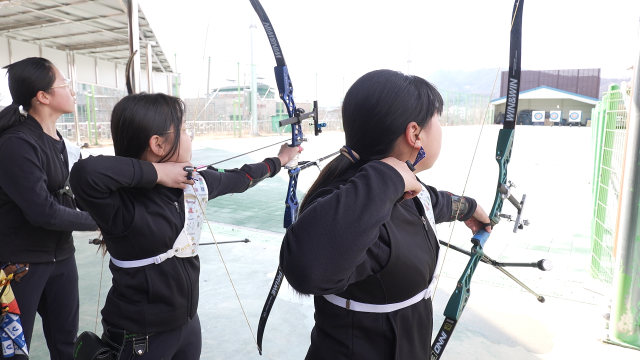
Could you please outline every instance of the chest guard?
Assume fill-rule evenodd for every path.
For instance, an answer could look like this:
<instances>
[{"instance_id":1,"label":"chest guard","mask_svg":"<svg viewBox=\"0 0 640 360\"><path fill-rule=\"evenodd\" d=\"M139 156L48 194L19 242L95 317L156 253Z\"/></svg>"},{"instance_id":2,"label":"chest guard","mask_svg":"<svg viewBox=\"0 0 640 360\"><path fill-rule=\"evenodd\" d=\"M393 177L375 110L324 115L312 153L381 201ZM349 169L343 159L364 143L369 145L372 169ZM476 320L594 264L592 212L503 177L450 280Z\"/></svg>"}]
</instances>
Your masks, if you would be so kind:
<instances>
[{"instance_id":1,"label":"chest guard","mask_svg":"<svg viewBox=\"0 0 640 360\"><path fill-rule=\"evenodd\" d=\"M185 223L182 230L176 239L171 249L163 253L156 256L140 260L124 261L111 257L111 262L119 267L126 268L131 268L144 266L152 264L158 264L174 256L183 258L196 256L198 252L198 247L203 223L205 218L203 212L207 205L208 201L208 189L204 179L199 173L193 173L195 184L184 189L185 215Z\"/></svg>"}]
</instances>

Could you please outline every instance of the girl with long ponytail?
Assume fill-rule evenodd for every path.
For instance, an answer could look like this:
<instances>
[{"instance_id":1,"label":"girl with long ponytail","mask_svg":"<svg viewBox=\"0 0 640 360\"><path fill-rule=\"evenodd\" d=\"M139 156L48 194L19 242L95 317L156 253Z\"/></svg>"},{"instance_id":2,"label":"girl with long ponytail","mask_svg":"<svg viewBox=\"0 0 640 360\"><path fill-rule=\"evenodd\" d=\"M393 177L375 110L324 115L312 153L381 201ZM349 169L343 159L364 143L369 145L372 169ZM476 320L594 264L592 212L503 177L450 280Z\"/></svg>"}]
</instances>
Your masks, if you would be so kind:
<instances>
[{"instance_id":1,"label":"girl with long ponytail","mask_svg":"<svg viewBox=\"0 0 640 360\"><path fill-rule=\"evenodd\" d=\"M28 347L31 340L36 314L40 314L51 359L71 359L74 342L78 331L79 312L78 275L75 258L72 231L97 231L97 225L87 212L78 211L69 184L69 166L67 150L62 137L54 125L59 117L74 110L75 94L62 74L49 60L42 58L27 58L4 67L7 71L12 103L0 112L0 267L14 265L23 270L21 282L12 282L13 291L20 309L23 330ZM17 355L16 359L27 359L26 355Z\"/></svg>"},{"instance_id":2,"label":"girl with long ponytail","mask_svg":"<svg viewBox=\"0 0 640 360\"><path fill-rule=\"evenodd\" d=\"M489 218L475 200L438 190L421 182L415 174L432 167L439 155L442 135L439 118L443 110L443 100L435 87L422 78L388 70L377 70L364 75L353 84L345 96L342 111L346 143L339 156L325 167L303 201L299 218L287 231L281 250L280 264L291 286L300 293L314 295L315 322L306 359L429 359L433 319L431 299L439 273L441 256L435 225L442 222L463 221L474 232L482 228L490 231Z\"/></svg>"}]
</instances>

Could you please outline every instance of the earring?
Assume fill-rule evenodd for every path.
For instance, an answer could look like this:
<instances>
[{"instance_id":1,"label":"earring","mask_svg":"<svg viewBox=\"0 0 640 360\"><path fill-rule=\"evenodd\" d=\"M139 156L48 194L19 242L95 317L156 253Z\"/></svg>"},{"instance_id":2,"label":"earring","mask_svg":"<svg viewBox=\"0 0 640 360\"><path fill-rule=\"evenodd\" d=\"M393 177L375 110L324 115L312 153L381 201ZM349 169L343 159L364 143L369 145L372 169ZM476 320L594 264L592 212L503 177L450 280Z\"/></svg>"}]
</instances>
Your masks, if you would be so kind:
<instances>
[{"instance_id":1,"label":"earring","mask_svg":"<svg viewBox=\"0 0 640 360\"><path fill-rule=\"evenodd\" d=\"M422 145L419 151L415 160L412 165L414 166L416 165L422 160L426 157L426 154Z\"/></svg>"}]
</instances>

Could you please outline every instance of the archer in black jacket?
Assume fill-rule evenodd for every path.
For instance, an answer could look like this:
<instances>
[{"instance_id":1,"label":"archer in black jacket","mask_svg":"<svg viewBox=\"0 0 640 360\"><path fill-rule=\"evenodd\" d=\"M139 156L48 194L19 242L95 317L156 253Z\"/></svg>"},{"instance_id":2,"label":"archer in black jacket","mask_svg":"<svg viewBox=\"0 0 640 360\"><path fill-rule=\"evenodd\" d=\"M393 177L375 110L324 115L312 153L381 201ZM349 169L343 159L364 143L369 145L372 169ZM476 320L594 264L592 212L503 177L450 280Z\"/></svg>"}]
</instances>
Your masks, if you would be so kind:
<instances>
[{"instance_id":1,"label":"archer in black jacket","mask_svg":"<svg viewBox=\"0 0 640 360\"><path fill-rule=\"evenodd\" d=\"M71 178L77 200L96 220L101 229L110 257L124 261L144 259L164 253L171 248L185 225L185 206L183 189L164 186L158 183L158 174L152 162L117 156L98 156L80 160L74 167ZM121 268L110 262L109 266L114 279L102 312L103 318L109 325L132 332L146 334L167 331L184 325L196 316L199 294L199 256L185 258L173 257L161 263L133 268ZM206 182L209 200L226 194L243 192L264 178L276 176L281 167L279 158L266 158L264 162L245 165L241 169L221 172L211 168L199 172Z\"/></svg>"},{"instance_id":2,"label":"archer in black jacket","mask_svg":"<svg viewBox=\"0 0 640 360\"><path fill-rule=\"evenodd\" d=\"M190 130L184 120L184 104L180 99L162 94L143 94L126 96L114 108L111 121L116 156L98 156L79 161L72 171L71 178L78 203L90 213L99 225L111 258L110 267L113 279L102 313L105 330L101 338L119 354L129 354L136 348L137 359L166 359L187 360L200 358L201 332L197 311L199 295L199 261L196 242L203 225L205 202L220 195L243 192L265 178L274 176L280 171L282 163L287 163L299 150L282 146L279 157L269 158L260 163L245 165L239 169L221 170L210 168L198 171L195 182L188 179L184 167L190 166L191 150ZM186 232L189 242L183 247L179 241ZM192 249L182 257L173 253ZM150 260L146 265L140 260Z\"/></svg>"},{"instance_id":3,"label":"archer in black jacket","mask_svg":"<svg viewBox=\"0 0 640 360\"><path fill-rule=\"evenodd\" d=\"M72 231L97 231L97 225L87 212L77 211L73 195L68 187L69 166L67 151L62 136L56 131L55 122L63 114L73 112L75 94L59 70L44 58L28 58L7 66L10 87L13 103L0 113L0 266L4 263L24 264L30 271L20 282L11 283L21 312L21 319L26 340L29 346L37 311L42 318L44 332L52 359L71 359L73 343L77 335L79 316L78 276L74 254ZM20 106L29 113L26 117L21 115Z\"/></svg>"},{"instance_id":4,"label":"archer in black jacket","mask_svg":"<svg viewBox=\"0 0 640 360\"><path fill-rule=\"evenodd\" d=\"M299 218L287 231L280 253L280 265L291 286L300 293L314 295L315 322L306 359L354 359L385 360L426 359L430 357L433 318L431 302L442 261L435 225L440 222L462 220L474 231L487 227L488 217L473 199L439 191L420 182L413 173L431 168L439 155L442 137L439 120L442 109L442 98L435 88L423 79L389 70L378 70L366 74L356 81L346 94L342 108L346 142L338 157L325 167L305 198Z\"/></svg>"}]
</instances>

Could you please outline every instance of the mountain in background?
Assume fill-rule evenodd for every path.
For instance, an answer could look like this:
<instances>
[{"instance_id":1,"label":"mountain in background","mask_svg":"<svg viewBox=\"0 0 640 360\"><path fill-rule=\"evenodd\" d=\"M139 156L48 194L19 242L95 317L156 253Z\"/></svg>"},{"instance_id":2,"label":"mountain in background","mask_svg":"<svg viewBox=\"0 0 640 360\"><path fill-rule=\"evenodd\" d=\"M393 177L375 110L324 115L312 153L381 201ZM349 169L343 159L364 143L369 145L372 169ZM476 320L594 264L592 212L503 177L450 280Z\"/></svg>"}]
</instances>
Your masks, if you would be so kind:
<instances>
[{"instance_id":1,"label":"mountain in background","mask_svg":"<svg viewBox=\"0 0 640 360\"><path fill-rule=\"evenodd\" d=\"M632 78L628 77L630 78L601 78L600 89L600 94L599 99L602 99L602 93L608 91L609 91L609 86L613 84L621 85L623 81L627 82L627 87Z\"/></svg>"},{"instance_id":2,"label":"mountain in background","mask_svg":"<svg viewBox=\"0 0 640 360\"><path fill-rule=\"evenodd\" d=\"M444 90L483 95L490 95L498 68L489 68L470 71L450 70L438 70L425 78L435 85L440 90ZM600 99L603 92L608 91L609 85L614 84L620 85L622 81L630 82L630 78L601 78L600 91ZM499 97L500 91L500 79L498 79L492 98L495 99Z\"/></svg>"},{"instance_id":3,"label":"mountain in background","mask_svg":"<svg viewBox=\"0 0 640 360\"><path fill-rule=\"evenodd\" d=\"M490 96L498 68L489 68L470 71L448 70L439 70L426 77L427 80L435 85L440 90L444 90ZM498 80L493 98L499 97L499 78Z\"/></svg>"}]
</instances>

